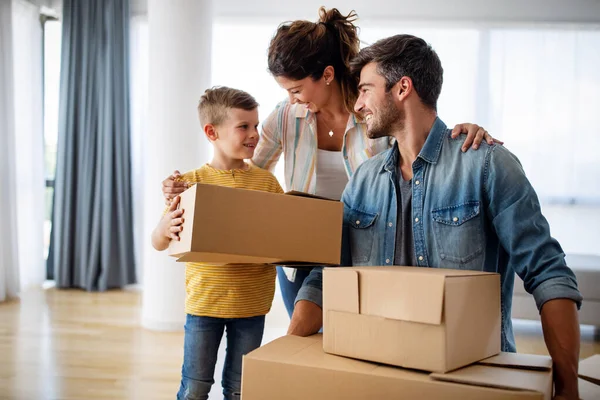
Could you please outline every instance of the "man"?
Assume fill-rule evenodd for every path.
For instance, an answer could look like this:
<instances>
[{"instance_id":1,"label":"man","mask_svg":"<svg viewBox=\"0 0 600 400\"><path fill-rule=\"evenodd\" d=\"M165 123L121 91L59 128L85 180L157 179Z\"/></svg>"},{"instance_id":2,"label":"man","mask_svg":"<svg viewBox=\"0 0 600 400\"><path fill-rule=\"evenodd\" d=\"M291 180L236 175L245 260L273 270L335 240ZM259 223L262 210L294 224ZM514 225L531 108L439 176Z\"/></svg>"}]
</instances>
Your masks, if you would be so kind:
<instances>
[{"instance_id":1,"label":"man","mask_svg":"<svg viewBox=\"0 0 600 400\"><path fill-rule=\"evenodd\" d=\"M577 310L582 301L573 272L565 264L563 251L557 241L550 236L548 223L541 213L538 198L516 157L502 146L482 144L482 151L461 153L462 137L452 139L444 123L437 117L436 104L441 91L443 70L438 56L424 40L410 35L399 35L379 41L362 50L352 64L355 72L360 73L359 96L354 109L365 117L370 138L389 136L396 138L396 146L364 163L356 172L343 193L344 215L342 265L404 265L479 270L499 273L501 277L502 351L516 351L511 322L511 305L515 271L523 280L527 291L533 294L541 316L545 340L555 367L556 399L578 399L577 370L579 351L579 328ZM296 298L296 307L288 333L302 335L314 334L322 325L322 272L314 269Z\"/></svg>"}]
</instances>

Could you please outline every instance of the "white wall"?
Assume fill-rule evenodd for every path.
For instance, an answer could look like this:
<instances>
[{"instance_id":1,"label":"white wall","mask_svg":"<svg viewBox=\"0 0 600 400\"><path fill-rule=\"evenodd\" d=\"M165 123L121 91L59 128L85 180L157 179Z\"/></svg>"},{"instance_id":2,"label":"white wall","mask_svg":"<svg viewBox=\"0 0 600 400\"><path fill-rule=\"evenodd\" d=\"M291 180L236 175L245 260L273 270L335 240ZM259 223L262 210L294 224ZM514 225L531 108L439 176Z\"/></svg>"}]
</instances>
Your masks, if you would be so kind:
<instances>
[{"instance_id":1,"label":"white wall","mask_svg":"<svg viewBox=\"0 0 600 400\"><path fill-rule=\"evenodd\" d=\"M600 205L591 206L555 205L547 205L542 205L542 212L548 220L550 224L552 236L558 240L566 253L579 253L600 255Z\"/></svg>"}]
</instances>

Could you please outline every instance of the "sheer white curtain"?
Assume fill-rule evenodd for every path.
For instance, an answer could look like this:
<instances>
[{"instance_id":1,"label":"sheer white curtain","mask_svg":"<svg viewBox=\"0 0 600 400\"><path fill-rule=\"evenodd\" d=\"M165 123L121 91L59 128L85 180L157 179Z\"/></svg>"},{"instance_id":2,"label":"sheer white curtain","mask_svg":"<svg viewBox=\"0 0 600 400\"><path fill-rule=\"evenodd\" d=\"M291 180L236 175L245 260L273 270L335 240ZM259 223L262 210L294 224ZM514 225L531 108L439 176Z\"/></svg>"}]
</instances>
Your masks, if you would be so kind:
<instances>
[{"instance_id":1,"label":"sheer white curtain","mask_svg":"<svg viewBox=\"0 0 600 400\"><path fill-rule=\"evenodd\" d=\"M132 189L134 209L133 215L135 256L137 268L136 275L141 285L144 273L141 269L144 264L143 255L144 241L150 239L143 236L144 228L143 186L144 182L143 171L145 148L144 137L147 131L148 107L148 86L149 82L148 67L148 24L146 16L133 16L130 25L130 90L132 169ZM158 196L160 188L158 181L155 188Z\"/></svg>"},{"instance_id":2,"label":"sheer white curtain","mask_svg":"<svg viewBox=\"0 0 600 400\"><path fill-rule=\"evenodd\" d=\"M528 176L542 200L550 203L600 204L600 129L596 119L600 108L600 30L550 29L530 30L491 30L490 39L490 103L488 108L490 117L490 130L505 141L509 147L520 159Z\"/></svg>"},{"instance_id":3,"label":"sheer white curtain","mask_svg":"<svg viewBox=\"0 0 600 400\"><path fill-rule=\"evenodd\" d=\"M43 36L39 8L23 0L13 0L14 89L15 133L16 137L14 149L16 157L17 234L19 257L19 269L21 285L23 289L33 285L39 285L44 282L46 271L45 266L43 229L44 225L45 191L43 117L43 83L42 42Z\"/></svg>"},{"instance_id":4,"label":"sheer white curtain","mask_svg":"<svg viewBox=\"0 0 600 400\"><path fill-rule=\"evenodd\" d=\"M12 20L12 2L0 1L0 59L0 193L0 244L0 301L15 297L19 290L18 257L18 249L16 237L17 221L16 215L17 211L16 180L16 159L14 151L15 138L14 119L14 77L13 72L14 66Z\"/></svg>"},{"instance_id":5,"label":"sheer white curtain","mask_svg":"<svg viewBox=\"0 0 600 400\"><path fill-rule=\"evenodd\" d=\"M2 167L0 171L0 211L1 215L0 234L0 301L17 295L20 289L43 282L45 273L43 241L44 205L44 167L42 114L42 33L38 7L22 0L0 2L0 37L2 50L0 54L0 162Z\"/></svg>"}]
</instances>

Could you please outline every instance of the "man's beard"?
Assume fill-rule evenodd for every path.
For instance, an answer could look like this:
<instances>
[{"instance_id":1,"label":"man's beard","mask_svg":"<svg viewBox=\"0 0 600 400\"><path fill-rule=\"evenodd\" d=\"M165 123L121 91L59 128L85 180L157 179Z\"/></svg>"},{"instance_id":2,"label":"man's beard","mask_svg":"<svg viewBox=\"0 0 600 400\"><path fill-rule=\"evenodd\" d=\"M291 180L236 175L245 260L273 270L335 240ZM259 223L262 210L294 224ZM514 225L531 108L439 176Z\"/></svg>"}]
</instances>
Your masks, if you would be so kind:
<instances>
[{"instance_id":1,"label":"man's beard","mask_svg":"<svg viewBox=\"0 0 600 400\"><path fill-rule=\"evenodd\" d=\"M373 117L371 125L367 131L367 136L371 139L375 139L390 136L395 128L397 129L402 127L404 123L404 112L397 109L393 101L391 93L387 93L384 103L379 110L377 119Z\"/></svg>"}]
</instances>

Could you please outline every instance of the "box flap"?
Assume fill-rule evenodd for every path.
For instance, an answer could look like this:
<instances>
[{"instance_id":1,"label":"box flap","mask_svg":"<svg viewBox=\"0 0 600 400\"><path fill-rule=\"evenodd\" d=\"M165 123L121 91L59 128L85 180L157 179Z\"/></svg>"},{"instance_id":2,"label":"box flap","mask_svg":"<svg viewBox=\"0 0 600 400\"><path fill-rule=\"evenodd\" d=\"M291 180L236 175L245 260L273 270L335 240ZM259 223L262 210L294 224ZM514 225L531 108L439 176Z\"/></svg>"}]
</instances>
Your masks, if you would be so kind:
<instances>
[{"instance_id":1,"label":"box flap","mask_svg":"<svg viewBox=\"0 0 600 400\"><path fill-rule=\"evenodd\" d=\"M552 367L552 360L549 356L515 353L501 352L501 353L478 362L481 365L485 365L516 368L532 370L544 370L549 371Z\"/></svg>"},{"instance_id":2,"label":"box flap","mask_svg":"<svg viewBox=\"0 0 600 400\"><path fill-rule=\"evenodd\" d=\"M549 400L551 393L552 381L552 371L539 371L514 368L500 367L480 365L472 365L461 369L446 373L433 373L429 376L434 380L459 383L503 389L537 392L546 394Z\"/></svg>"},{"instance_id":3,"label":"box flap","mask_svg":"<svg viewBox=\"0 0 600 400\"><path fill-rule=\"evenodd\" d=\"M348 268L340 267L334 267L323 269L323 302L324 310L329 310L342 311L350 313L359 313L359 302L358 275L357 271Z\"/></svg>"},{"instance_id":4,"label":"box flap","mask_svg":"<svg viewBox=\"0 0 600 400\"><path fill-rule=\"evenodd\" d=\"M596 400L600 399L600 386L593 383L587 381L581 378L578 379L579 392L579 396L581 400Z\"/></svg>"},{"instance_id":5,"label":"box flap","mask_svg":"<svg viewBox=\"0 0 600 400\"><path fill-rule=\"evenodd\" d=\"M431 268L387 267L368 267L357 269L359 276L359 308L361 314L376 316L399 320L439 325L442 321L443 315L443 307L445 275L438 273L430 273Z\"/></svg>"},{"instance_id":6,"label":"box flap","mask_svg":"<svg viewBox=\"0 0 600 400\"><path fill-rule=\"evenodd\" d=\"M207 263L216 265L239 264L275 264L281 260L274 258L261 257L241 255L231 254L212 253L200 252L189 252L180 256L177 260L179 262L188 262Z\"/></svg>"},{"instance_id":7,"label":"box flap","mask_svg":"<svg viewBox=\"0 0 600 400\"><path fill-rule=\"evenodd\" d=\"M584 379L595 384L600 385L600 354L596 354L584 360L579 362L579 376Z\"/></svg>"},{"instance_id":8,"label":"box flap","mask_svg":"<svg viewBox=\"0 0 600 400\"><path fill-rule=\"evenodd\" d=\"M337 200L320 196L319 196L304 192L292 190L285 193L285 195L288 195L300 197L305 197L322 200L331 201L340 201L338 200Z\"/></svg>"}]
</instances>

